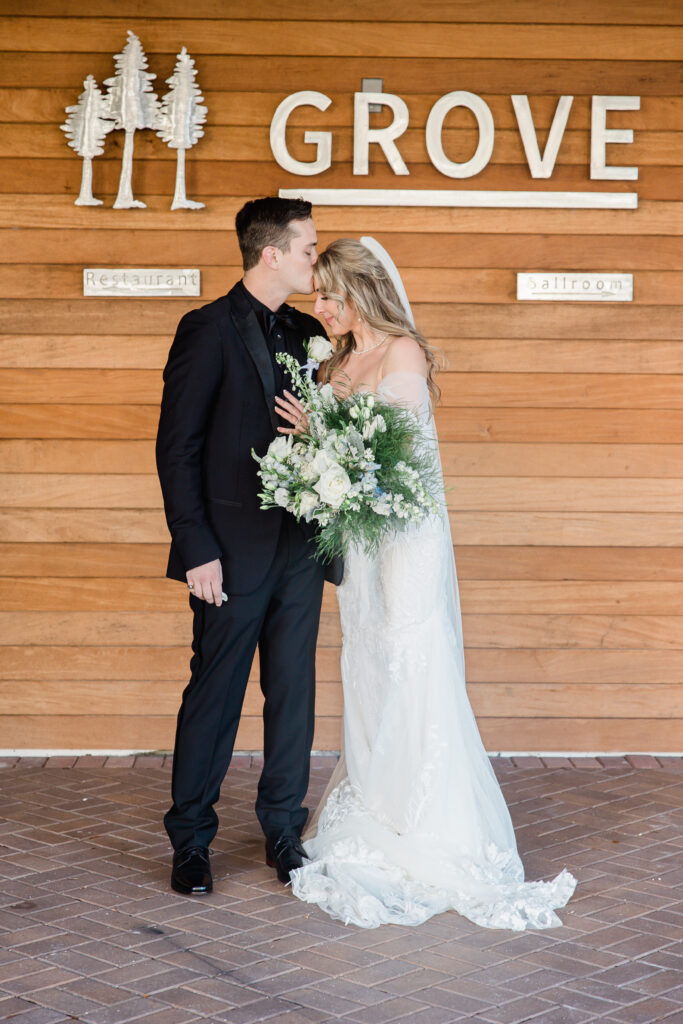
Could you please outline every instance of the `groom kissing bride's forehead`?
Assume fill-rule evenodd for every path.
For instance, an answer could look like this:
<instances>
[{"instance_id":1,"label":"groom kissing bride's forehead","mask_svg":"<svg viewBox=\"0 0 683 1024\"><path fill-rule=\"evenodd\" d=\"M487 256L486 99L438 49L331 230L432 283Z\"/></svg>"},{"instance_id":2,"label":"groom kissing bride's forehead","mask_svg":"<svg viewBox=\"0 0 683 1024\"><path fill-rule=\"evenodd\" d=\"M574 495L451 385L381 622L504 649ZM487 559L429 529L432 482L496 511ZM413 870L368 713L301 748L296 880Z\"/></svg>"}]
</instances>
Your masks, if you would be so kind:
<instances>
[{"instance_id":1,"label":"groom kissing bride's forehead","mask_svg":"<svg viewBox=\"0 0 683 1024\"><path fill-rule=\"evenodd\" d=\"M247 203L236 215L236 228L245 272L258 271L259 263L263 258L264 270L260 275L264 287L267 281L274 289L277 285L281 304L292 294L309 294L314 290L312 269L317 257L317 236L309 202L302 200L285 200L278 198L268 198ZM265 268L276 272L277 278L265 273Z\"/></svg>"},{"instance_id":2,"label":"groom kissing bride's forehead","mask_svg":"<svg viewBox=\"0 0 683 1024\"><path fill-rule=\"evenodd\" d=\"M193 617L193 648L189 682L182 696L175 741L171 808L163 819L174 849L171 887L184 894L209 892L213 886L208 849L217 831L216 802L231 759L251 665L258 646L260 661L260 683L264 696L263 729L264 766L258 786L256 813L266 839L266 859L284 883L305 855L299 839L309 811L302 804L307 790L314 723L315 653L324 579L340 583L341 563L322 564L315 559L310 528L281 509L261 510L260 483L251 450L264 453L280 429L274 401L290 383L276 356L287 352L303 365L307 359L304 341L322 332L320 321L286 304L288 296L312 292L317 239L309 202L271 197L247 202L236 216L236 230L245 273L226 295L186 314L179 323L164 372L164 386L156 448L157 464L171 541L167 575L187 585ZM250 735L248 746L261 747L260 737Z\"/></svg>"}]
</instances>

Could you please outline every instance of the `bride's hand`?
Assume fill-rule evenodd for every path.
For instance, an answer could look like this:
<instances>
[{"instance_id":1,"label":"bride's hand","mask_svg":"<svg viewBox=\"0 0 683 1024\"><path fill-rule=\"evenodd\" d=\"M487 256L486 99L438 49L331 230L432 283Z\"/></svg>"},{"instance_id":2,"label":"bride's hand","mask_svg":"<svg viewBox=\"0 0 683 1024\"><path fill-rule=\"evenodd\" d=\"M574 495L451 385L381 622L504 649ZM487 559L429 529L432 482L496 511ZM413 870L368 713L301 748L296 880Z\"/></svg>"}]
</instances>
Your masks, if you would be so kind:
<instances>
[{"instance_id":1,"label":"bride's hand","mask_svg":"<svg viewBox=\"0 0 683 1024\"><path fill-rule=\"evenodd\" d=\"M302 403L293 395L287 389L283 393L285 397L275 396L275 406L277 414L291 424L291 427L279 427L278 432L285 434L298 434L304 432L308 427L308 416Z\"/></svg>"}]
</instances>

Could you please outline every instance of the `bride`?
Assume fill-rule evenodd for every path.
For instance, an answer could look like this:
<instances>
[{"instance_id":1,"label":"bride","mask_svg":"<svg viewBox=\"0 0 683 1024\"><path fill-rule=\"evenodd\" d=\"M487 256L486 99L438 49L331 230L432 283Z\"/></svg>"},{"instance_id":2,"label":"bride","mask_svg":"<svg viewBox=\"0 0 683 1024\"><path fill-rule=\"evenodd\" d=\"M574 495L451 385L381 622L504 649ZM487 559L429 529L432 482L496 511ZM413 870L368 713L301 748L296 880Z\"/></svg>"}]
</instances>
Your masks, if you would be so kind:
<instances>
[{"instance_id":1,"label":"bride","mask_svg":"<svg viewBox=\"0 0 683 1024\"><path fill-rule=\"evenodd\" d=\"M344 583L337 589L343 635L341 662L344 699L344 750L304 840L307 861L290 875L297 898L318 905L334 918L369 929L386 923L414 925L451 908L481 926L519 930L561 925L554 910L567 904L577 882L565 869L551 882L525 882L509 813L482 742L466 693L462 628L450 529L442 490L442 513L385 539L378 553L369 556L353 545L345 564ZM319 374L339 389L371 392L412 409L436 444L433 407L440 393L434 379L437 361L428 344L415 327L399 274L387 253L374 239L334 241L319 257L314 269L316 315L323 317L338 346ZM281 432L296 432L306 410L286 391L277 411L294 426Z\"/></svg>"}]
</instances>

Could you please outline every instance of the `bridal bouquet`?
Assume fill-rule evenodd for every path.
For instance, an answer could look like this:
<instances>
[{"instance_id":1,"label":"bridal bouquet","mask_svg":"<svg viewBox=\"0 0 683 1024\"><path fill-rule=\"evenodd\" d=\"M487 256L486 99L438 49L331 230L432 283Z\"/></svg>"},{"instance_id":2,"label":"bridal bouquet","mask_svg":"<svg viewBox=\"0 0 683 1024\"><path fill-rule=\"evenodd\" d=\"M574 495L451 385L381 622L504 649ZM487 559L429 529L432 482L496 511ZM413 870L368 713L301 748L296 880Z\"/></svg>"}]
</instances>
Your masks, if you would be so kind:
<instances>
[{"instance_id":1,"label":"bridal bouquet","mask_svg":"<svg viewBox=\"0 0 683 1024\"><path fill-rule=\"evenodd\" d=\"M307 410L308 426L303 434L276 437L262 458L251 451L259 465L258 474L262 483L261 508L283 507L298 518L318 524L316 539L317 554L324 559L346 554L351 540L370 553L388 531L402 529L439 511L439 505L433 494L437 492L438 470L432 441L426 437L417 417L409 410L382 400L371 393L356 392L343 396L336 395L330 383L318 387L293 356L279 352L275 358L288 370L294 389ZM309 361L326 357L332 351L327 339L313 338L307 346ZM330 348L322 355L322 342Z\"/></svg>"}]
</instances>

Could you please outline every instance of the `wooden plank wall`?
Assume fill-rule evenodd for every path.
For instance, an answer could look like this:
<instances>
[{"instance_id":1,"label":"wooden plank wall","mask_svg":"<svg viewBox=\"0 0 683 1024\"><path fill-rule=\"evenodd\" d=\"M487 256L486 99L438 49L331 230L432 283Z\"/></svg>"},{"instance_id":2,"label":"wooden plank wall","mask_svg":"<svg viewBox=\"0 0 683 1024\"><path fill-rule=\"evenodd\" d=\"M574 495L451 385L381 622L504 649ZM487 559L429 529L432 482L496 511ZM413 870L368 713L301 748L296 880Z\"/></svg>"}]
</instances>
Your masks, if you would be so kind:
<instances>
[{"instance_id":1,"label":"wooden plank wall","mask_svg":"<svg viewBox=\"0 0 683 1024\"><path fill-rule=\"evenodd\" d=\"M203 275L203 302L225 291L240 273L232 219L245 198L292 186L450 187L427 160L423 133L427 112L437 97L456 88L484 95L494 114L497 140L490 167L455 188L567 188L632 190L634 182L589 182L590 95L641 95L641 111L610 115L611 125L635 128L634 145L610 147L610 161L640 166L638 211L317 209L322 245L340 235L374 234L390 249L404 274L418 323L449 359L438 418L462 592L470 694L489 750L674 750L680 748L683 593L683 363L683 100L681 96L683 9L677 0L568 0L564 3L423 0L415 23L415 4L399 0L382 5L382 21L367 2L339 0L332 12L316 0L195 0L190 9L178 0L100 0L96 10L78 0L3 0L0 72L0 287L2 412L0 542L2 657L0 748L169 748L186 668L190 627L185 589L163 578L167 540L152 456L163 364L177 319L194 300L82 298L83 266L199 266ZM94 167L94 189L105 207L76 208L82 166L58 128L89 72L102 84L129 28L140 35L161 93L181 44L195 57L210 114L205 137L188 156L188 195L206 201L205 211L169 211L176 157L150 131L135 135L134 189L147 210L114 211L123 133L112 133ZM351 176L352 95L363 77L379 77L410 104L411 126L399 144L412 175L397 181L376 151L367 180ZM268 125L279 100L303 87L322 90L334 100L328 112L301 111L292 118L291 148L304 160L303 127L334 129L333 168L317 178L297 179L280 170L269 151ZM629 271L635 274L634 304L517 304L515 271L546 269ZM552 182L530 179L510 103L510 93L529 93L537 124L547 126L559 94L576 96ZM320 649L317 749L338 747L340 706L338 621L333 592L325 596ZM471 119L453 114L446 125L445 150L464 160L476 144ZM245 750L261 747L259 690L253 682L237 744Z\"/></svg>"}]
</instances>

